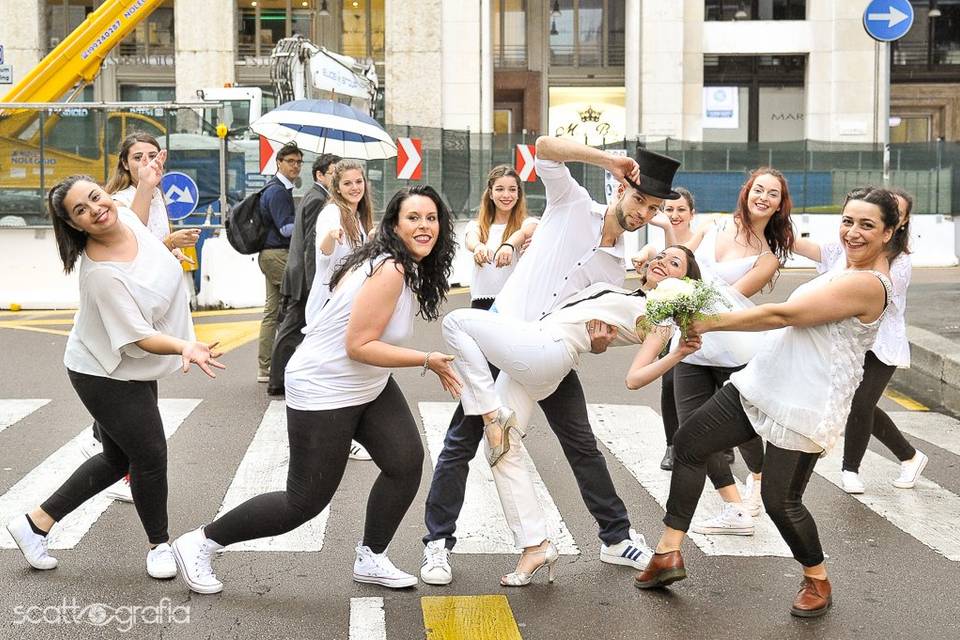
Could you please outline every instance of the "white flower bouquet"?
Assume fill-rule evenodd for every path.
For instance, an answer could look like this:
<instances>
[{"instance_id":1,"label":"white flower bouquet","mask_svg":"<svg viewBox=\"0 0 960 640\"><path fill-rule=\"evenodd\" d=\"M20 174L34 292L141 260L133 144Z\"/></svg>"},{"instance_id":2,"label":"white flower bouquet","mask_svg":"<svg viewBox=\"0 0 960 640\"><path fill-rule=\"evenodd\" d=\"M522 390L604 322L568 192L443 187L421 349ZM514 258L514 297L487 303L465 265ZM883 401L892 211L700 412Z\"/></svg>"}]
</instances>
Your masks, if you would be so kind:
<instances>
[{"instance_id":1,"label":"white flower bouquet","mask_svg":"<svg viewBox=\"0 0 960 640\"><path fill-rule=\"evenodd\" d=\"M712 283L702 280L669 278L660 282L657 287L647 293L646 314L638 323L638 328L646 334L655 326L674 324L685 334L691 323L708 315L705 311L720 304L728 306L720 292Z\"/></svg>"}]
</instances>

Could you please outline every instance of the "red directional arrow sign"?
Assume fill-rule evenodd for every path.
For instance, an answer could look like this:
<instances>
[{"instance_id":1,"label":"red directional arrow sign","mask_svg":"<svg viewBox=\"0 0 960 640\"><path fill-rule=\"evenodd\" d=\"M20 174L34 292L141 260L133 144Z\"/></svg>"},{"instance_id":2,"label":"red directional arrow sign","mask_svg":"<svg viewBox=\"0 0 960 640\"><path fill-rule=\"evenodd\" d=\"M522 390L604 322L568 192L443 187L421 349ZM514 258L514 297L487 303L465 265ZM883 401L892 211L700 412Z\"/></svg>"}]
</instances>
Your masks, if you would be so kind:
<instances>
[{"instance_id":1,"label":"red directional arrow sign","mask_svg":"<svg viewBox=\"0 0 960 640\"><path fill-rule=\"evenodd\" d=\"M422 143L420 138L411 138L399 137L397 140L397 178L408 180L420 180L422 172Z\"/></svg>"},{"instance_id":2,"label":"red directional arrow sign","mask_svg":"<svg viewBox=\"0 0 960 640\"><path fill-rule=\"evenodd\" d=\"M516 144L516 170L522 180L532 182L536 181L537 177L534 163L536 155L535 145Z\"/></svg>"}]
</instances>

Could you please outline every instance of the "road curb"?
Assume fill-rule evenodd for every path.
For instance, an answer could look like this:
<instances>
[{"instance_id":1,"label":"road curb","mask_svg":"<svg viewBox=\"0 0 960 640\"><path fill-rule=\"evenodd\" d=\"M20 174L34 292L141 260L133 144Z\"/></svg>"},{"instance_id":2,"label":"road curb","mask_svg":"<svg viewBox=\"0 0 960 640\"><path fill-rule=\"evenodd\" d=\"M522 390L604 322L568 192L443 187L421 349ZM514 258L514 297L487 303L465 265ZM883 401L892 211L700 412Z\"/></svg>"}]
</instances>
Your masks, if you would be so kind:
<instances>
[{"instance_id":1,"label":"road curb","mask_svg":"<svg viewBox=\"0 0 960 640\"><path fill-rule=\"evenodd\" d=\"M893 380L918 396L926 403L943 406L951 410L960 412L960 344L918 327L907 326L907 336L910 344L911 360L910 369L897 369Z\"/></svg>"}]
</instances>

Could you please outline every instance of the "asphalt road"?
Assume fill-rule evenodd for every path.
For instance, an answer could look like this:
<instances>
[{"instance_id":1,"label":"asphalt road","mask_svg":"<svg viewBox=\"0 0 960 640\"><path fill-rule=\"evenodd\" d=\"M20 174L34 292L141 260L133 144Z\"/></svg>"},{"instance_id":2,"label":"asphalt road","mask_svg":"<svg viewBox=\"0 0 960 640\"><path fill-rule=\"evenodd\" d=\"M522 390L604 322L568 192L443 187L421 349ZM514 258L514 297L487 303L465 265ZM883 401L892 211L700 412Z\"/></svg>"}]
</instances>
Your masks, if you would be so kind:
<instances>
[{"instance_id":1,"label":"asphalt road","mask_svg":"<svg viewBox=\"0 0 960 640\"><path fill-rule=\"evenodd\" d=\"M511 623L525 640L643 638L960 638L960 527L955 523L960 515L960 433L949 417L899 414L904 420L942 420L947 426L928 442L911 437L931 458L922 490L901 493L872 506L846 495L828 479L837 464L822 460L805 496L820 528L834 590L834 610L819 620L799 620L787 614L801 575L793 559L752 554L748 537L742 540L743 556L715 555L688 541L684 550L690 577L665 592L640 592L632 586L633 571L600 563L596 525L587 513L561 449L539 414L525 444L577 553L561 556L558 582L511 590L498 587L497 577L510 570L516 557L508 553L454 554L454 584L395 591L351 581L354 547L361 534L366 495L377 473L372 463L352 462L331 507L320 552L272 551L230 552L214 563L226 590L215 597L190 594L180 581L152 581L144 571L145 539L133 506L113 502L72 548L53 551L61 566L50 572L31 571L17 551L0 547L0 637L39 639L88 637L201 638L511 638ZM161 397L201 399L169 441L170 532L174 537L215 517L270 403L264 387L255 383L255 341L223 356L228 369L213 381L195 372L161 381ZM0 327L0 399L50 399L47 403L0 430L0 513L23 487L38 482L34 471L89 425L88 415L70 387L61 364L65 337L48 333ZM668 474L630 461L661 457L663 437L630 438L634 420L612 421L603 452L636 529L653 543L659 534L663 510L654 496ZM621 382L633 350L623 349L585 359L581 375L589 403L630 406L640 422L659 408L659 385L630 393ZM415 573L420 564L423 506L433 468L425 463L420 491L388 553L397 566ZM956 269L918 275L911 321L930 312L946 313L931 302L956 295ZM451 402L435 380L412 369L395 374L416 416L426 403ZM894 458L873 443L864 470L870 496L891 493L885 462ZM414 345L433 350L442 345L437 324L417 323ZM360 630L363 606L382 607L385 636ZM787 273L768 297L780 299L810 274ZM70 606L88 612L99 602L103 625L70 619ZM466 295L453 295L449 307L466 305ZM882 407L903 412L904 408L885 398ZM142 607L131 626L128 607Z\"/></svg>"}]
</instances>

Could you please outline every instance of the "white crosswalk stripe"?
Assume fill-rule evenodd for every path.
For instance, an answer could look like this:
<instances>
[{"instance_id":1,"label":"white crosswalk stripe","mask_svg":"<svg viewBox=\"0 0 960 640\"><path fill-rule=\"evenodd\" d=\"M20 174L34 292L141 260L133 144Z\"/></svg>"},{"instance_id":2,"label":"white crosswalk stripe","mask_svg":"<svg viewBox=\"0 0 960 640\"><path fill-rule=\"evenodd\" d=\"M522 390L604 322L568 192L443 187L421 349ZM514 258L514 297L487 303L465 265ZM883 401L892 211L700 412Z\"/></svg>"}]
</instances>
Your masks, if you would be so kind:
<instances>
[{"instance_id":1,"label":"white crosswalk stripe","mask_svg":"<svg viewBox=\"0 0 960 640\"><path fill-rule=\"evenodd\" d=\"M0 399L0 432L4 431L6 428L19 421L50 402L50 399Z\"/></svg>"},{"instance_id":2,"label":"white crosswalk stripe","mask_svg":"<svg viewBox=\"0 0 960 640\"><path fill-rule=\"evenodd\" d=\"M83 431L62 446L20 480L0 497L0 523L5 523L13 517L37 506L54 492L84 460L81 448L91 432L86 426ZM54 549L73 549L90 528L110 505L114 501L101 494L89 500L58 523L49 536L49 548ZM159 406L166 437L170 438L189 415L200 403L200 399L160 399ZM16 549L15 544L4 527L0 532L0 549Z\"/></svg>"},{"instance_id":3,"label":"white crosswalk stripe","mask_svg":"<svg viewBox=\"0 0 960 640\"><path fill-rule=\"evenodd\" d=\"M513 537L505 521L491 470L485 460L481 449L470 463L464 505L457 523L457 544L453 552L460 553L513 554L521 552L513 543ZM540 503L545 512L550 536L561 554L576 555L580 552L557 507L528 454L524 451L525 460L532 476ZM420 402L419 406L432 463L435 467L450 420L456 408L456 403Z\"/></svg>"},{"instance_id":4,"label":"white crosswalk stripe","mask_svg":"<svg viewBox=\"0 0 960 640\"><path fill-rule=\"evenodd\" d=\"M349 640L386 640L386 631L384 605L383 599L379 597L364 597L362 598L351 598L350 605L350 617Z\"/></svg>"},{"instance_id":5,"label":"white crosswalk stripe","mask_svg":"<svg viewBox=\"0 0 960 640\"><path fill-rule=\"evenodd\" d=\"M289 459L289 448L287 432L285 406L283 401L272 401L265 412L260 425L240 464L218 512L218 517L249 499L263 493L285 489ZM292 531L285 534L231 545L226 551L320 551L323 546L323 541L330 510L328 506L316 517Z\"/></svg>"},{"instance_id":6,"label":"white crosswalk stripe","mask_svg":"<svg viewBox=\"0 0 960 640\"><path fill-rule=\"evenodd\" d=\"M658 468L662 451L658 444L664 441L662 420L656 412L645 406L595 404L588 407L594 433L661 506L665 507L670 485L670 473ZM690 532L690 539L705 553L710 555L791 557L789 549L770 520L765 515L754 519L755 531L754 536L706 536ZM694 520L717 515L723 503L707 480ZM659 514L636 514L645 521L661 518Z\"/></svg>"},{"instance_id":7,"label":"white crosswalk stripe","mask_svg":"<svg viewBox=\"0 0 960 640\"><path fill-rule=\"evenodd\" d=\"M888 414L902 432L923 440L956 455L960 455L960 421L942 414L933 412L892 412ZM922 445L916 445L922 450Z\"/></svg>"}]
</instances>

